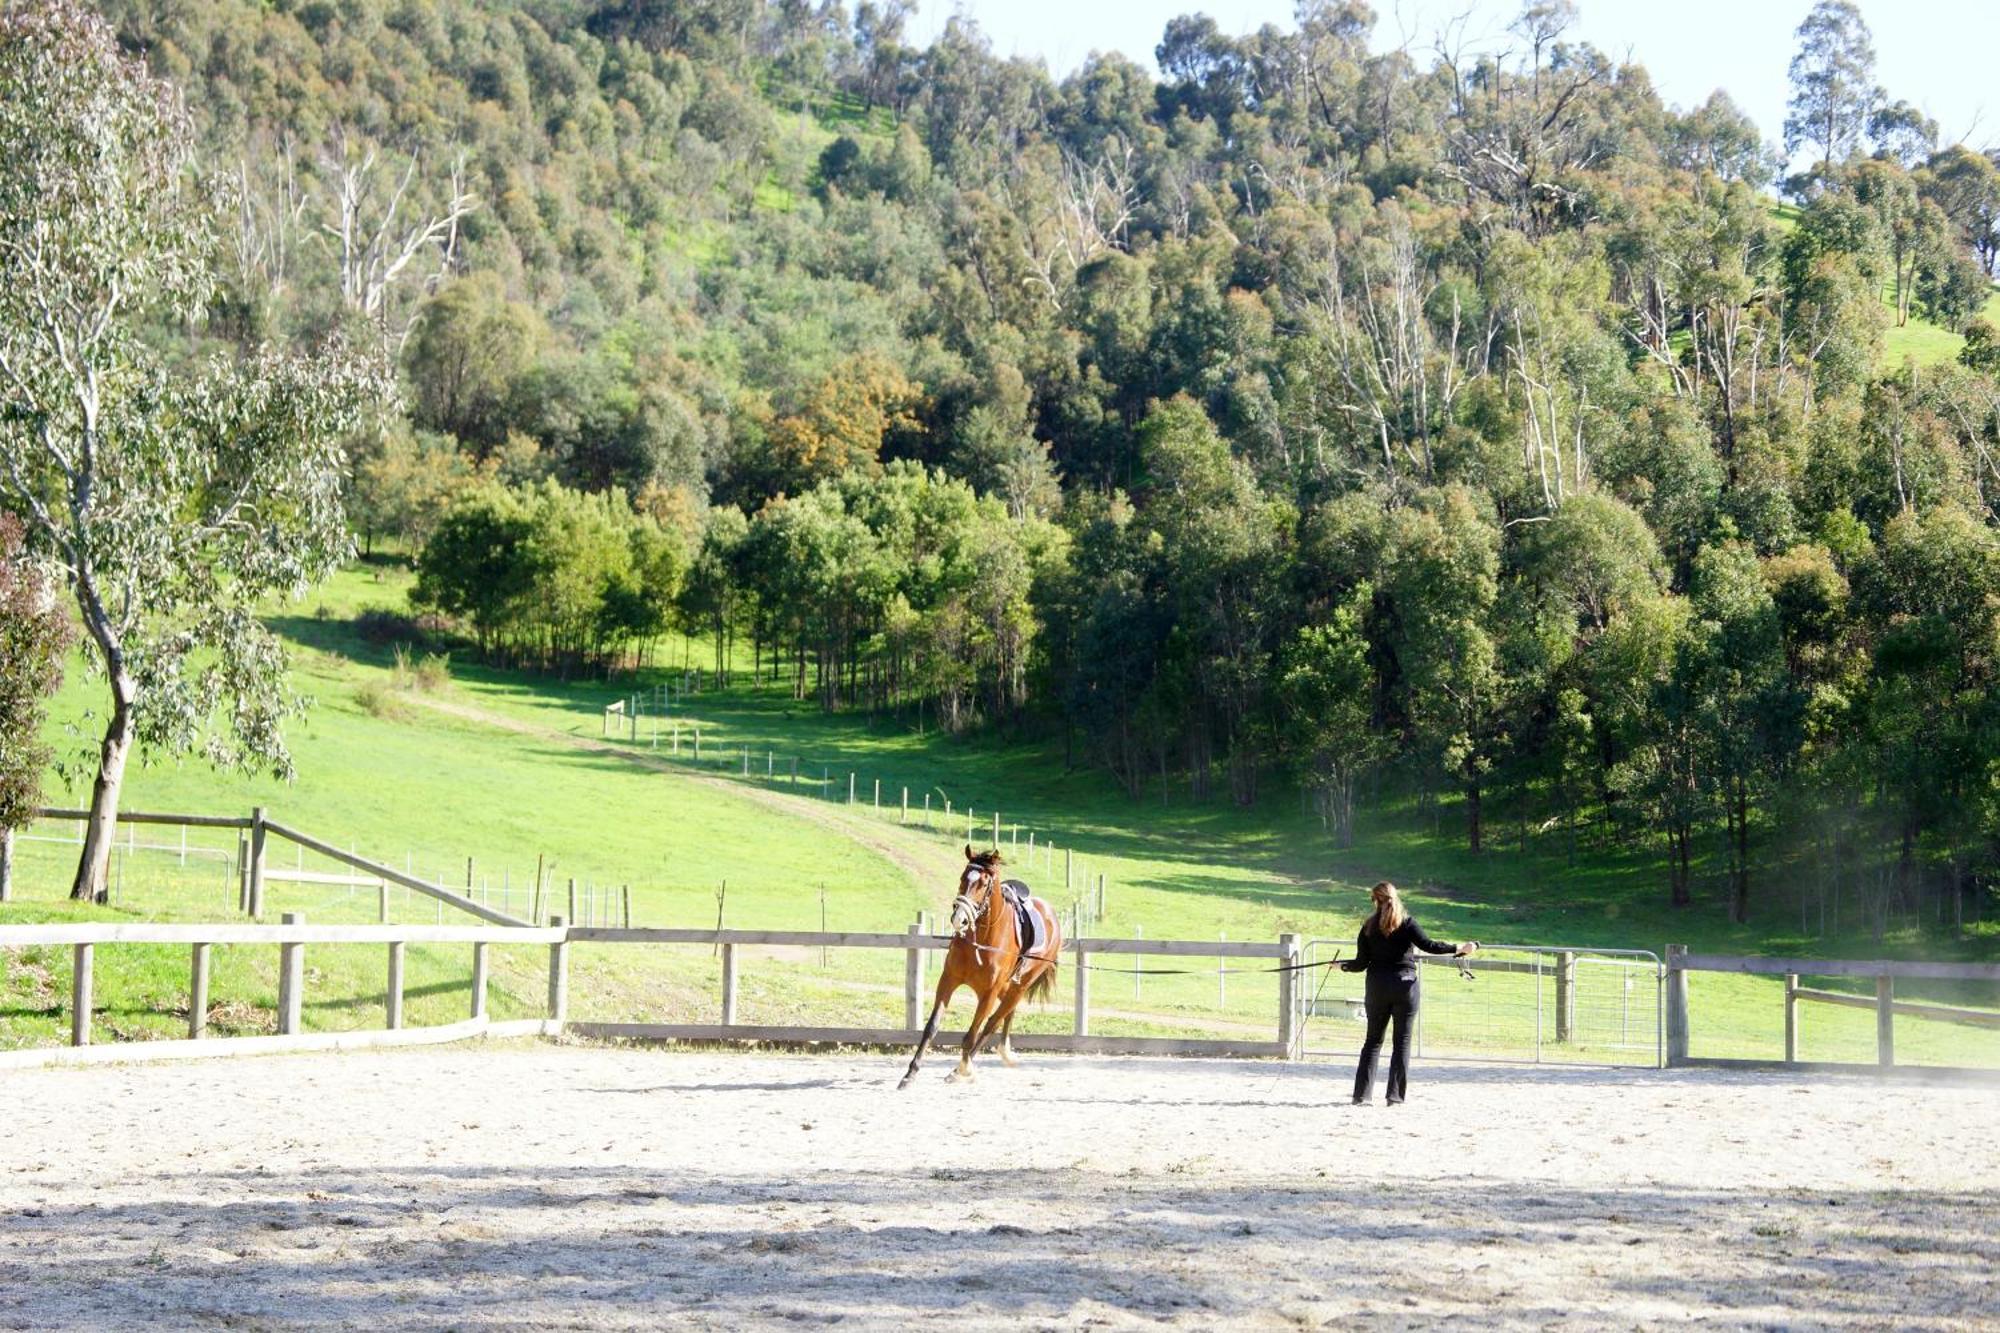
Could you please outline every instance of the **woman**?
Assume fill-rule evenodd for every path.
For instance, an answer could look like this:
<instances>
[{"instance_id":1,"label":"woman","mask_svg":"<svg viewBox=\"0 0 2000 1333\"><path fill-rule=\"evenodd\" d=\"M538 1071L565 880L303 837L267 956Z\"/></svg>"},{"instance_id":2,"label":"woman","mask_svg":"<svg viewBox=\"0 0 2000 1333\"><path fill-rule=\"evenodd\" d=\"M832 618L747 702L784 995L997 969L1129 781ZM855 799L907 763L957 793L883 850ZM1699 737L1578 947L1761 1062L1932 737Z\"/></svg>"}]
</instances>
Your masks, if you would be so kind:
<instances>
[{"instance_id":1,"label":"woman","mask_svg":"<svg viewBox=\"0 0 2000 1333\"><path fill-rule=\"evenodd\" d=\"M1383 880L1371 890L1374 909L1358 934L1356 957L1340 964L1345 972L1367 972L1365 991L1367 1030L1354 1082L1353 1103L1359 1105L1368 1103L1383 1035L1393 1017L1394 1029L1386 1102L1392 1106L1401 1104L1406 1097L1409 1036L1420 996L1416 949L1433 954L1469 955L1479 947L1476 942L1454 945L1432 940L1406 911L1395 885Z\"/></svg>"}]
</instances>

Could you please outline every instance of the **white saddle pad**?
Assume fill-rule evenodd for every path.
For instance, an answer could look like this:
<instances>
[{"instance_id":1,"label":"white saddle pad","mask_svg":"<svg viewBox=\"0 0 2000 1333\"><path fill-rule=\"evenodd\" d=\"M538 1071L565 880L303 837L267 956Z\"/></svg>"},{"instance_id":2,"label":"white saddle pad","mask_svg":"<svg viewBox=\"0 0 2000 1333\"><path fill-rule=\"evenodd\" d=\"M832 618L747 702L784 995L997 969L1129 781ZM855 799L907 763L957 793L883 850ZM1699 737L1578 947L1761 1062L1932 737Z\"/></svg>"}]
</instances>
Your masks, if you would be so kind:
<instances>
[{"instance_id":1,"label":"white saddle pad","mask_svg":"<svg viewBox=\"0 0 2000 1333\"><path fill-rule=\"evenodd\" d=\"M1026 886L1017 881L1006 881L1014 897L1026 903L1029 922L1029 937L1023 941L1023 952L1039 958L1046 956L1046 945L1049 939L1050 923L1054 917L1054 910L1047 901L1034 896L1028 892Z\"/></svg>"}]
</instances>

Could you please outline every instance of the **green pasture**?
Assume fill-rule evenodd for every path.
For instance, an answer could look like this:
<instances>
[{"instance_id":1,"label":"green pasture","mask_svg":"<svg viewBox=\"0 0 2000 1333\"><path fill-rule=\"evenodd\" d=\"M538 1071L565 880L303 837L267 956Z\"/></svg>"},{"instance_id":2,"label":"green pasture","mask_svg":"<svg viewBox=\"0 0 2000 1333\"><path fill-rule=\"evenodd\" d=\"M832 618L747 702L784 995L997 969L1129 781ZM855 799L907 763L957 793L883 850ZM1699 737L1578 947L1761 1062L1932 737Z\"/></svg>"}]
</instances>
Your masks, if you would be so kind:
<instances>
[{"instance_id":1,"label":"green pasture","mask_svg":"<svg viewBox=\"0 0 2000 1333\"><path fill-rule=\"evenodd\" d=\"M1482 855L1465 852L1458 808L1448 800L1424 816L1393 790L1367 804L1355 849L1340 852L1290 791L1274 787L1249 811L1175 791L1134 801L1092 766L1066 764L1061 735L952 737L899 720L825 713L791 699L788 683L751 683L746 651L731 689L691 693L658 712L658 687L714 660L710 644L669 635L637 676L581 683L452 661L449 684L427 691L396 667L394 645L363 642L353 618L366 608L404 609L409 572L388 560L357 564L272 620L293 650L295 682L315 706L290 729L298 780L221 775L196 762L154 764L130 774L127 808L238 814L262 804L276 820L466 891L508 911L568 914L568 882L577 881L580 917L620 920L628 889L634 924L782 928L898 931L947 903L970 808L975 843L988 844L997 807L1010 870L1065 910L1096 905L1088 886L1105 877L1102 920L1081 919L1084 935L1269 940L1294 932L1328 953L1349 944L1375 878L1399 881L1435 935L1511 944L1809 955L1917 955L1926 945L1907 935L1821 937L1801 924L1801 885L1761 884L1750 923L1729 924L1714 887L1683 912L1668 906L1656 847L1522 826L1496 811ZM0 922L64 919L97 913L166 920L229 920L236 902L234 833L197 835L184 853L176 829L128 828L113 867L113 902L97 909L62 902L74 864L73 826L44 820L18 846L16 903L0 909ZM1253 960L1186 960L1190 975L1131 977L1131 960L1100 958L1091 983L1096 1032L1259 1036L1274 1024L1278 983ZM899 1023L903 1007L901 951L745 950L737 1006L744 1022ZM719 964L708 947L639 948L579 945L571 1001L577 1019L704 1021L719 1007ZM1533 1056L1541 1020L1544 1058L1597 1057L1622 1044L1593 1028L1554 1050L1552 1019L1524 998L1522 977L1489 974L1469 984L1448 969L1429 984L1428 1049ZM171 1036L185 1025L186 949L109 945L97 951L104 1036ZM1774 979L1696 976L1694 1053L1773 1056L1782 1036L1781 988ZM0 992L0 1042L46 1044L66 1036L67 949L7 956ZM379 1023L385 951L359 947L308 949L308 1026L329 1029ZM215 1031L268 1024L276 994L276 949L217 950ZM468 1013L469 947L410 949L410 1022L443 1022ZM381 906L375 887L274 879L266 912L303 911L311 921L373 921ZM1996 1033L1901 1018L1898 1056L1913 1061L2000 1063ZM71 772L86 772L100 687L75 668L56 703L50 733ZM1814 1005L1805 1030L1809 1058L1873 1058L1872 1014ZM501 1018L538 1011L546 956L495 957L492 1013ZM1323 984L1310 1044L1353 1045L1356 1026L1338 1004L1355 979L1336 973ZM651 696L636 730L604 738L603 706L639 691ZM340 874L342 869L275 839L268 857L274 873ZM1026 1030L1067 1030L1071 978L1046 1011L1023 1018ZM437 920L434 901L391 890L392 920ZM81 804L88 787L51 780L46 799ZM1650 1041L1650 979L1639 997L1618 996L1628 1027L1640 998ZM1930 988L1952 1003L1991 1004L2000 997ZM1992 954L1990 934L1960 952Z\"/></svg>"}]
</instances>

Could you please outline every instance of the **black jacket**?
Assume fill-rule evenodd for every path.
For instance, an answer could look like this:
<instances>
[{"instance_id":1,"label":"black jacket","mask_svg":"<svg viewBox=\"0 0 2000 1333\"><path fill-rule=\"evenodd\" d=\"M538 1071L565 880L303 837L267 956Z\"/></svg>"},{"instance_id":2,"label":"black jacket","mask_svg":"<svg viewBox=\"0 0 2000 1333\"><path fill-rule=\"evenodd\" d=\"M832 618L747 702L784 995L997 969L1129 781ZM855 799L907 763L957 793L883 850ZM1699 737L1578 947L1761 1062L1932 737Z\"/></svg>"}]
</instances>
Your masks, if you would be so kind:
<instances>
[{"instance_id":1,"label":"black jacket","mask_svg":"<svg viewBox=\"0 0 2000 1333\"><path fill-rule=\"evenodd\" d=\"M1376 918L1372 915L1358 933L1356 956L1341 963L1342 970L1349 972L1368 972L1370 980L1416 981L1417 974L1416 950L1432 954L1451 954L1457 952L1458 945L1432 940L1413 917L1409 917L1394 931L1385 936L1380 933Z\"/></svg>"}]
</instances>

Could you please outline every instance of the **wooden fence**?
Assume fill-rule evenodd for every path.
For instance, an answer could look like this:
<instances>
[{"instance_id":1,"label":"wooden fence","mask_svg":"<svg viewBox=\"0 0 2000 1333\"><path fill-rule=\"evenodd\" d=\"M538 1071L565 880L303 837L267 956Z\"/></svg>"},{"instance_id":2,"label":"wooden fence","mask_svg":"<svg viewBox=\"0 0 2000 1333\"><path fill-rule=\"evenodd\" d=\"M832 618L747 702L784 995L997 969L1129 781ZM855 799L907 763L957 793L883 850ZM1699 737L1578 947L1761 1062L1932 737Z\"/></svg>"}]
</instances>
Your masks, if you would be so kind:
<instances>
[{"instance_id":1,"label":"wooden fence","mask_svg":"<svg viewBox=\"0 0 2000 1333\"><path fill-rule=\"evenodd\" d=\"M458 1040L468 1036L559 1033L567 1006L567 931L559 918L549 928L464 925L312 925L290 912L279 925L114 923L79 923L0 926L0 948L67 945L72 949L70 1048L0 1051L0 1068L101 1059L166 1059ZM190 950L188 1039L92 1047L96 947L132 944L185 944ZM371 944L386 945L385 1027L381 1032L303 1033L302 1010L305 984L304 953L307 944ZM277 1036L206 1041L211 953L215 945L275 945L279 952ZM403 979L407 945L414 943L459 943L472 945L470 1011L466 1021L432 1028L404 1030ZM496 1024L488 1019L489 948L494 944L546 945L550 948L548 1018Z\"/></svg>"},{"instance_id":2,"label":"wooden fence","mask_svg":"<svg viewBox=\"0 0 2000 1333\"><path fill-rule=\"evenodd\" d=\"M629 945L719 945L721 996L717 1021L710 1023L567 1023L567 1031L592 1038L904 1046L917 1041L932 999L926 956L948 949L952 937L931 934L921 920L903 933L675 928L571 928L567 937L574 942ZM1288 933L1272 942L1082 938L1065 941L1065 964L1073 976L1072 1030L1068 1033L1015 1035L1014 1044L1022 1049L1097 1053L1300 1058L1300 937ZM1111 955L1266 960L1280 983L1271 1040L1259 1040L1095 1035L1090 1030L1090 985L1096 958ZM740 949L759 945L893 949L905 952L903 1028L744 1024L736 1020ZM936 1039L946 1044L963 1039L963 1029Z\"/></svg>"},{"instance_id":3,"label":"wooden fence","mask_svg":"<svg viewBox=\"0 0 2000 1333\"><path fill-rule=\"evenodd\" d=\"M372 884L378 889L381 919L388 920L388 886L400 886L499 926L530 927L533 922L412 874L376 861L270 819L263 807L256 807L248 817L148 812L120 810L116 822L122 825L163 825L190 828L234 829L245 833L238 909L255 920L264 917L266 884L274 880ZM267 863L269 841L275 837L362 873L354 877L309 875L299 872L272 872ZM36 819L84 821L90 817L87 809L43 808L36 810ZM0 878L0 902L7 898L5 879Z\"/></svg>"},{"instance_id":4,"label":"wooden fence","mask_svg":"<svg viewBox=\"0 0 2000 1333\"><path fill-rule=\"evenodd\" d=\"M1881 960L1786 959L1692 954L1684 946L1670 945L1667 951L1667 1062L1668 1066L1779 1067L1834 1069L1895 1069L1894 1019L1898 1014L1963 1025L2000 1029L2000 1012L1895 999L1895 978L1981 981L2000 984L2000 964ZM1782 1062L1690 1056L1691 1021L1687 977L1690 972L1728 973L1784 977L1784 1057ZM1801 1003L1822 1003L1876 1011L1876 1065L1800 1060L1800 1007ZM1872 997L1801 986L1799 978L1804 977L1866 977L1874 979L1876 993ZM2000 1078L2000 1071L1902 1066L1915 1072Z\"/></svg>"},{"instance_id":5,"label":"wooden fence","mask_svg":"<svg viewBox=\"0 0 2000 1333\"><path fill-rule=\"evenodd\" d=\"M0 1052L0 1068L95 1059L129 1060L212 1056L455 1040L477 1035L574 1035L615 1039L905 1046L916 1042L931 997L924 986L927 955L949 948L950 937L930 934L921 921L904 933L571 927L558 915L549 926L309 925L296 913L278 925L83 923L0 926L0 947L69 946L72 950L71 1047ZM1025 1049L1105 1053L1298 1058L1300 1054L1299 937L1288 934L1273 942L1086 939L1068 942L1075 989L1072 1033L1017 1035L1015 1043ZM1091 958L1107 955L1266 959L1280 980L1272 1041L1097 1036L1089 1033ZM743 1024L736 1017L740 950L761 945L895 949L905 952L905 1025L900 1028ZM716 1022L580 1023L568 1021L570 950L574 943L715 947L721 962L721 1003ZM92 1047L95 948L130 943L186 945L190 951L188 1039ZM307 1034L301 1030L306 946L373 943L387 948L383 1031ZM275 946L279 951L278 1035L206 1041L211 950L218 944ZM472 946L470 1013L464 1022L411 1031L403 1027L404 951L410 943L458 943ZM548 946L547 1001L544 1018L497 1024L487 1019L488 951L493 944Z\"/></svg>"}]
</instances>

